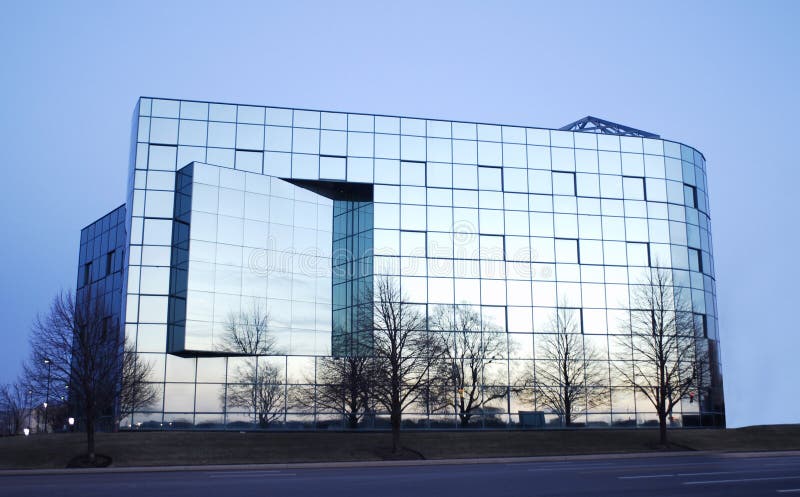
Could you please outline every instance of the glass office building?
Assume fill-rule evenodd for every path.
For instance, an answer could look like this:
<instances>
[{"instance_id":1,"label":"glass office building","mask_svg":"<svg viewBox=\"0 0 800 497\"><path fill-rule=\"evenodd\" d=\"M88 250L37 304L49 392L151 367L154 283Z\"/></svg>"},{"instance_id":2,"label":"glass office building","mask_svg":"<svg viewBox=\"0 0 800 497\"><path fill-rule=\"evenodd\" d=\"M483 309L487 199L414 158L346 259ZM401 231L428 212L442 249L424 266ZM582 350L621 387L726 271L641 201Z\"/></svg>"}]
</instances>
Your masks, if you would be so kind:
<instances>
[{"instance_id":1,"label":"glass office building","mask_svg":"<svg viewBox=\"0 0 800 497\"><path fill-rule=\"evenodd\" d=\"M695 149L642 131L592 118L554 129L162 99L140 98L135 110L127 203L82 232L79 288L89 273L120 270L120 285L108 285L109 300L159 393L157 402L124 414L123 427L240 428L267 426L237 398L245 368L270 377L273 388L268 427L321 429L342 426L342 413L316 405L314 394L321 358L369 351L368 293L377 278L391 278L408 301L427 313L467 305L485 326L503 333L504 346L478 381L481 389L506 388L506 394L485 403L472 423L480 427L516 427L520 412L541 411L551 425L558 420L523 379L549 360L542 346L557 309L569 308L577 315L575 332L592 351L606 380L596 386L603 400L582 407L575 421L594 426L649 426L657 416L647 400L615 381L616 336L624 335L635 287L652 267L668 268L676 292L685 297L702 328L696 341L708 354L704 385L671 412L675 425L725 425L705 157ZM410 427L457 428L459 419L453 409L433 409L421 403L403 416ZM236 320L267 328L270 346L254 350L234 347L226 337ZM378 409L362 422L367 427L387 427L389 418Z\"/></svg>"}]
</instances>

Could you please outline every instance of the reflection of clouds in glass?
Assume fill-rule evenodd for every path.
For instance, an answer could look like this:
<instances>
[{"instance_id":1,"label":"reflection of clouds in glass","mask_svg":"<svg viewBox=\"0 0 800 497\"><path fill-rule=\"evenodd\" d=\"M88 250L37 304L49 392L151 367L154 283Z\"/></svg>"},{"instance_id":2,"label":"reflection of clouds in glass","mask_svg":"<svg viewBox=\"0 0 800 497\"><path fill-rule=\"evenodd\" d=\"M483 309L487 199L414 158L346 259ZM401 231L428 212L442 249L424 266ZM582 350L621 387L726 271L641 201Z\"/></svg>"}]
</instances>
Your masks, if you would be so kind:
<instances>
[{"instance_id":1,"label":"reflection of clouds in glass","mask_svg":"<svg viewBox=\"0 0 800 497\"><path fill-rule=\"evenodd\" d=\"M267 248L248 249L246 255L246 264L248 269L255 274L265 276L275 271L297 273L309 276L326 277L330 275L330 263L325 251L316 246L306 247L299 251L292 247L277 248L273 242L273 237L267 237Z\"/></svg>"},{"instance_id":2,"label":"reflection of clouds in glass","mask_svg":"<svg viewBox=\"0 0 800 497\"><path fill-rule=\"evenodd\" d=\"M294 248L276 249L268 237L267 242L271 248L251 249L246 252L247 268L256 275L265 276L274 271L295 273L318 278L347 277L347 265L337 261L352 261L356 259L371 259L376 252L383 254L386 250L369 248L358 254L346 247L336 247L329 258L326 252L318 247L307 247L299 251ZM519 248L513 252L505 252L502 244L491 239L503 239L494 235L482 237L475 233L461 232L452 234L452 240L471 241L469 249L457 254L456 260L472 260L481 261L480 276L485 278L534 279L552 280L555 275L554 264L540 261L538 250L524 247ZM451 248L434 239L427 246L417 245L398 258L399 268L385 261L375 268L375 273L421 275L451 275L453 262L451 258L432 258L431 254L446 252Z\"/></svg>"},{"instance_id":3,"label":"reflection of clouds in glass","mask_svg":"<svg viewBox=\"0 0 800 497\"><path fill-rule=\"evenodd\" d=\"M324 257L321 251L314 247L305 250L295 255L295 272L308 276L322 277L329 274L329 264L322 264Z\"/></svg>"},{"instance_id":4,"label":"reflection of clouds in glass","mask_svg":"<svg viewBox=\"0 0 800 497\"><path fill-rule=\"evenodd\" d=\"M473 303L488 327L507 325L510 362L496 366L502 370L535 370L536 350L554 309L563 299L582 308L583 338L609 358L619 355L619 345L606 334L624 334L632 289L654 266L673 268L676 291L698 313L708 312L708 336L717 336L713 283L705 277L713 270L707 219L699 218L707 204L702 158L691 150L669 142L577 133L444 122L407 121L395 118L242 107L142 99L143 118L136 160L137 169L148 170L132 199L131 243L143 246L140 262L131 249L129 313L140 351L161 357L159 381L188 382L173 365L165 367L163 353L167 335L163 305L170 255L171 192L185 146L175 154L175 145L192 145L199 156L238 169L249 168L264 148L262 172L313 181L330 164L336 178L373 183L375 205L362 206L347 222L334 223L343 206L284 179L197 163L186 177L192 181L191 255L188 279L185 339L195 349L210 348L208 341L224 332L218 316L256 296L274 310L272 327L288 353L296 354L331 353L331 328L336 328L335 306L354 274L390 275L414 301L453 305L463 301ZM647 420L631 390L614 388L614 411L585 419L622 424ZM227 381L238 370L234 358L229 366L198 384L196 410L219 411L221 399L199 399L214 395L202 382ZM286 383L314 382L304 372L315 370L314 359L278 358L287 364ZM541 409L533 395L514 393L508 401L512 411ZM253 419L229 414L232 406L221 406L226 422ZM187 397L168 408L192 411L192 399ZM341 156L320 165L318 153ZM208 368L199 362L188 370L199 372ZM168 250L156 261L152 249ZM698 402L680 409L699 412ZM420 136L404 137L402 154L400 131ZM420 162L404 162L421 151ZM505 400L490 407L506 409ZM184 397L170 388L167 396ZM161 413L159 422L175 416ZM203 149L207 145L232 147Z\"/></svg>"},{"instance_id":5,"label":"reflection of clouds in glass","mask_svg":"<svg viewBox=\"0 0 800 497\"><path fill-rule=\"evenodd\" d=\"M400 270L400 274L418 274L422 261L419 257L402 257L401 260Z\"/></svg>"},{"instance_id":6,"label":"reflection of clouds in glass","mask_svg":"<svg viewBox=\"0 0 800 497\"><path fill-rule=\"evenodd\" d=\"M427 259L428 270L429 276L452 276L453 264L451 260L447 259Z\"/></svg>"}]
</instances>

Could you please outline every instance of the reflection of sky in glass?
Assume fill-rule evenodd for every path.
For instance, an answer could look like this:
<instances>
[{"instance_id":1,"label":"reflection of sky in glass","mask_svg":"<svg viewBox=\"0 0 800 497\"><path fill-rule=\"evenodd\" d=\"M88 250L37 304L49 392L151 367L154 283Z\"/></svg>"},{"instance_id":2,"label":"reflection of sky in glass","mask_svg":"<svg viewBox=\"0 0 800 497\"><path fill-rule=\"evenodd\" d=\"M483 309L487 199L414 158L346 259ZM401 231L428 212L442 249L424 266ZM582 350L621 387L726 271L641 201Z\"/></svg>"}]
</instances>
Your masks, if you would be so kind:
<instances>
[{"instance_id":1,"label":"reflection of sky in glass","mask_svg":"<svg viewBox=\"0 0 800 497\"><path fill-rule=\"evenodd\" d=\"M185 350L217 351L228 319L253 307L266 309L269 314L271 327L281 339L278 348L293 354L323 354L330 347L325 345L330 333L330 298L331 272L330 265L332 205L330 200L275 178L225 169L197 162L193 166L186 315Z\"/></svg>"},{"instance_id":2,"label":"reflection of sky in glass","mask_svg":"<svg viewBox=\"0 0 800 497\"><path fill-rule=\"evenodd\" d=\"M369 344L369 335L358 334L360 298L375 275L387 276L422 313L460 304L473 306L483 326L505 333L502 357L492 363L485 377L506 384L548 362L541 350L542 334L551 333L552 316L558 306L575 310L584 342L596 350L608 377L613 370L609 360L623 351L613 335L622 332L631 293L650 267L672 267L678 291L690 297L695 313L706 315L708 338L716 338L713 268L705 189L705 161L694 149L667 141L488 125L213 104L174 101L142 99L133 174L145 177L133 194L132 240L148 248L170 244L169 200L167 172L182 167L179 157L193 157L213 164L195 163L192 187L185 349L214 351L228 316L250 306L266 305L279 350L289 355L268 358L285 381L305 383L313 377L315 356L348 349L348 343ZM129 268L139 279L128 287L128 302L137 302L138 318L128 310L129 322L152 327L165 313L164 270L142 260ZM642 423L653 417L647 404L613 382L603 388L608 402L582 415L585 422ZM154 381L213 384L243 367L235 357L203 366L211 369L204 381L194 375L202 360L167 357L165 373ZM208 418L219 405L202 399L194 408L180 389L170 389L175 395L163 409L165 421L184 404L195 420ZM538 409L536 398L523 390L507 398L486 405L509 420L515 409ZM371 184L370 202L333 201L312 191L317 189L342 198L358 183ZM184 146L180 133L170 132L198 119L205 124L205 142L200 131ZM144 338L142 353L155 358L161 350L153 338ZM683 415L698 414L699 403L680 407ZM704 399L705 410L720 399Z\"/></svg>"}]
</instances>

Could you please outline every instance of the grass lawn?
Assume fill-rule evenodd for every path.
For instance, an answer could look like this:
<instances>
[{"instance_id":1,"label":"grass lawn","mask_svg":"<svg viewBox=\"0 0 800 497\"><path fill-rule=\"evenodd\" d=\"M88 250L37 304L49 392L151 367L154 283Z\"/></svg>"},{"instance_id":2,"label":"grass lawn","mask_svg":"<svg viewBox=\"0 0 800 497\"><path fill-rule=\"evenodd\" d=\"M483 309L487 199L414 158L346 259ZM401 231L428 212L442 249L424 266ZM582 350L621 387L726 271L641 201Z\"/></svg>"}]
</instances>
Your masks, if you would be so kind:
<instances>
[{"instance_id":1,"label":"grass lawn","mask_svg":"<svg viewBox=\"0 0 800 497\"><path fill-rule=\"evenodd\" d=\"M98 433L97 438L97 452L112 457L114 466L165 466L174 465L364 461L390 459L391 434L380 432L138 432ZM448 458L505 457L655 451L659 431L649 429L615 430L587 429L578 430L449 432L433 431L406 431L401 435L405 458L443 459ZM674 450L762 451L777 450L800 450L800 425L760 426L726 430L692 429L669 431ZM69 460L85 451L85 434L74 433L8 437L0 438L0 469L29 468L64 468Z\"/></svg>"}]
</instances>

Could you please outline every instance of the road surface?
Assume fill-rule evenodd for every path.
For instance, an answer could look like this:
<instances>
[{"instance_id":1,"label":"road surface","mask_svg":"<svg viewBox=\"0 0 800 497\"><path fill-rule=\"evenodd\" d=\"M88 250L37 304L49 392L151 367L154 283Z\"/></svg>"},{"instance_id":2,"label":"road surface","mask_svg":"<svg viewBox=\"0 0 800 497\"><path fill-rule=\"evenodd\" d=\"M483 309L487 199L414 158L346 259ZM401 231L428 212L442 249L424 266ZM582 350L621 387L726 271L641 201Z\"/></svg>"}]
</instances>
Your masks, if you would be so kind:
<instances>
[{"instance_id":1,"label":"road surface","mask_svg":"<svg viewBox=\"0 0 800 497\"><path fill-rule=\"evenodd\" d=\"M0 496L152 497L156 496L183 497L225 496L394 497L450 496L459 497L591 496L628 497L687 496L800 496L800 454L747 456L723 455L666 456L613 459L574 460L554 462L486 462L475 464L427 464L420 466L349 467L334 468L238 469L156 472L150 471L0 476Z\"/></svg>"}]
</instances>

